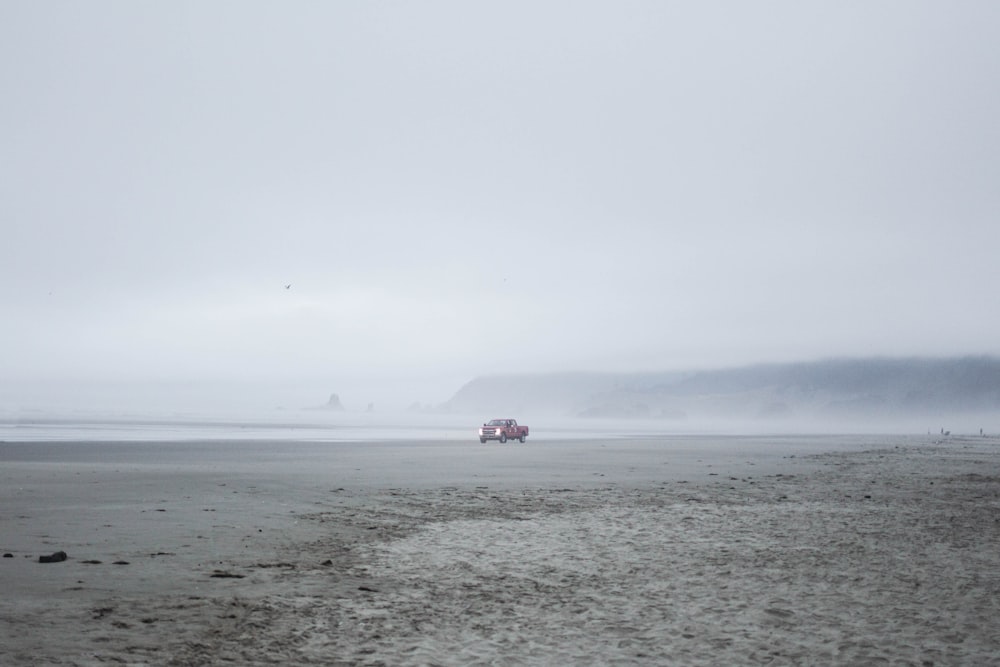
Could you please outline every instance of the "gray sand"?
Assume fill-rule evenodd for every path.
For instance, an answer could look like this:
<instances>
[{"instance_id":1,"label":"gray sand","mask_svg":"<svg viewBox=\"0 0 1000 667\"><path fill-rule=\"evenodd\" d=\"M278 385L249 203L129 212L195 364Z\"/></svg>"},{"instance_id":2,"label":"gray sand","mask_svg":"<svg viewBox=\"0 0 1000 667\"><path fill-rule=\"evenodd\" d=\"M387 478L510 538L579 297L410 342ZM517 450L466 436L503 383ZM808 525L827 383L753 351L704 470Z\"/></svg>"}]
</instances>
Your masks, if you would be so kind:
<instances>
[{"instance_id":1,"label":"gray sand","mask_svg":"<svg viewBox=\"0 0 1000 667\"><path fill-rule=\"evenodd\" d=\"M301 442L0 443L0 550L14 556L0 560L0 665L379 664L1000 664L1000 490L1000 442L992 438L832 437L706 437L544 441L505 446L458 442L305 443ZM63 563L39 564L36 557L61 549L70 557Z\"/></svg>"}]
</instances>

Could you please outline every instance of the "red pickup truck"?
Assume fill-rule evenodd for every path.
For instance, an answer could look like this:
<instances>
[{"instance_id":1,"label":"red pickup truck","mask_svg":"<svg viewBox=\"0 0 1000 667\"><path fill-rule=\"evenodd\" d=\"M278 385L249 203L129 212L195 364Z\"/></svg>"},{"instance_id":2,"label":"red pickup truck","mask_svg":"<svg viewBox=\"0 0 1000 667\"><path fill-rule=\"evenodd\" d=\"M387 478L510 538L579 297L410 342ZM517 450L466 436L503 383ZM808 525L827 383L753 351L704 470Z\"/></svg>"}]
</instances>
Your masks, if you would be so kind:
<instances>
[{"instance_id":1,"label":"red pickup truck","mask_svg":"<svg viewBox=\"0 0 1000 667\"><path fill-rule=\"evenodd\" d=\"M488 440L499 440L500 443L504 443L509 439L517 439L523 444L529 433L529 427L517 424L516 420L512 419L493 419L479 428L479 434L480 442L484 443Z\"/></svg>"}]
</instances>

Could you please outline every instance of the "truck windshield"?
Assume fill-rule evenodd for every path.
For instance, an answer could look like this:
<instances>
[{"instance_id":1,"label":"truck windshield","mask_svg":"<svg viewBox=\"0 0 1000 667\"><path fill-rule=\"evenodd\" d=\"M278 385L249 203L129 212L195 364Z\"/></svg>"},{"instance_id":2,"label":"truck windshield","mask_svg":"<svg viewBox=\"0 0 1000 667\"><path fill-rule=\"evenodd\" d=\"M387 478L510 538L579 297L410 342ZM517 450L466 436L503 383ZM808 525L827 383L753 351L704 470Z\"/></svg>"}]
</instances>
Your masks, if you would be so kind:
<instances>
[{"instance_id":1,"label":"truck windshield","mask_svg":"<svg viewBox=\"0 0 1000 667\"><path fill-rule=\"evenodd\" d=\"M491 426L500 426L504 425L505 422L503 420L495 419L489 422L490 427Z\"/></svg>"}]
</instances>

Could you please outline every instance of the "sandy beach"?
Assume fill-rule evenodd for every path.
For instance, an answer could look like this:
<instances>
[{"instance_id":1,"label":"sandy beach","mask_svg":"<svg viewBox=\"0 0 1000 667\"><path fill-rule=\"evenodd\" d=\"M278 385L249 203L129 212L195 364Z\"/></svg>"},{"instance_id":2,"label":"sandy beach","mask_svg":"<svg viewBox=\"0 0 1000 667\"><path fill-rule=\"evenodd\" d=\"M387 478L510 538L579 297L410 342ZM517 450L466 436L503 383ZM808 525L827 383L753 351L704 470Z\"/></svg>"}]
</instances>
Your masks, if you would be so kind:
<instances>
[{"instance_id":1,"label":"sandy beach","mask_svg":"<svg viewBox=\"0 0 1000 667\"><path fill-rule=\"evenodd\" d=\"M0 442L0 665L207 665L322 664L326 665L719 664L1000 665L1000 438L854 435L535 440L519 446L431 440L380 442ZM68 556L62 563L37 561L60 550Z\"/></svg>"}]
</instances>

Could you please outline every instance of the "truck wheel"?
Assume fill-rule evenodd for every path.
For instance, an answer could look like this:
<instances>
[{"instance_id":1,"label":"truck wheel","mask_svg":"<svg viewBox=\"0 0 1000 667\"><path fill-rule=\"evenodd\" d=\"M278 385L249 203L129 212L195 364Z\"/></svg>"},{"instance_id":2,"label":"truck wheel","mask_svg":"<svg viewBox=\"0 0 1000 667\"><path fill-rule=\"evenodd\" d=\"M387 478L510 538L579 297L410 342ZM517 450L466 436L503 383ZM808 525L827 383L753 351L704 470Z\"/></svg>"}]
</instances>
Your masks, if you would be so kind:
<instances>
[{"instance_id":1,"label":"truck wheel","mask_svg":"<svg viewBox=\"0 0 1000 667\"><path fill-rule=\"evenodd\" d=\"M486 443L487 439L482 437L481 436L480 441L483 445L484 444Z\"/></svg>"},{"instance_id":2,"label":"truck wheel","mask_svg":"<svg viewBox=\"0 0 1000 667\"><path fill-rule=\"evenodd\" d=\"M499 437L499 442L502 444L506 443L507 439L507 438L505 433L501 433Z\"/></svg>"},{"instance_id":3,"label":"truck wheel","mask_svg":"<svg viewBox=\"0 0 1000 667\"><path fill-rule=\"evenodd\" d=\"M524 443L526 439L526 436L523 434L521 434L519 438L520 443Z\"/></svg>"}]
</instances>

